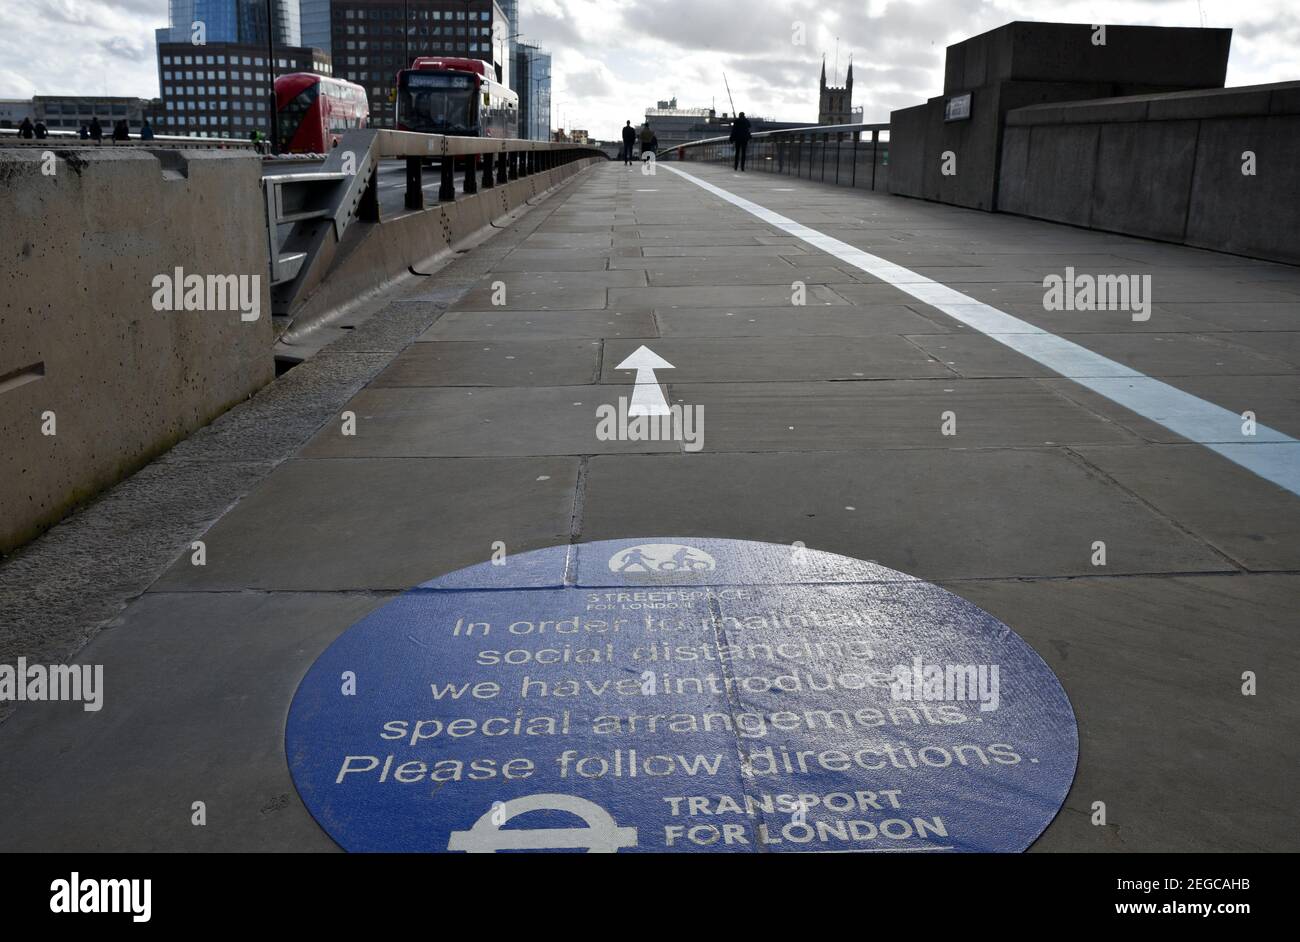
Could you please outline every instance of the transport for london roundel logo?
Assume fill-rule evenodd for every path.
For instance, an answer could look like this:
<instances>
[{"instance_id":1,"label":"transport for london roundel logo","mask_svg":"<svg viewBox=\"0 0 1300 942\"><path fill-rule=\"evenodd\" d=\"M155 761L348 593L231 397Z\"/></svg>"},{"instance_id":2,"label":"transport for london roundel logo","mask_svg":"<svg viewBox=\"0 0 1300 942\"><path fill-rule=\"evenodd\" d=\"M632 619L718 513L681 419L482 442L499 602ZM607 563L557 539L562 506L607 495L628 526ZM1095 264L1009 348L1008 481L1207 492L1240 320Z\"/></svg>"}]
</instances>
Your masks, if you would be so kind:
<instances>
[{"instance_id":1,"label":"transport for london roundel logo","mask_svg":"<svg viewBox=\"0 0 1300 942\"><path fill-rule=\"evenodd\" d=\"M418 585L345 630L311 666L292 700L286 728L286 755L297 790L314 818L342 848L352 851L509 853L1022 851L1056 816L1072 784L1078 753L1077 725L1067 695L1051 669L1011 628L957 595L874 563L805 548L737 540L656 537L553 547L476 565Z\"/></svg>"}]
</instances>

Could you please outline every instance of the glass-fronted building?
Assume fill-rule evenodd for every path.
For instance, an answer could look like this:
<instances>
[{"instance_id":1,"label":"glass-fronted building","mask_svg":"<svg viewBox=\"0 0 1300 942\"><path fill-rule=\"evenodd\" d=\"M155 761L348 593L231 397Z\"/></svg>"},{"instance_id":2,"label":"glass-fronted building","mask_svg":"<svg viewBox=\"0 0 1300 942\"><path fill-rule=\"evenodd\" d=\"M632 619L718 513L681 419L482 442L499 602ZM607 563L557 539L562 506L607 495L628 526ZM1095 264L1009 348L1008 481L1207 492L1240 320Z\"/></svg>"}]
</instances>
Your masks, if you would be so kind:
<instances>
[{"instance_id":1,"label":"glass-fronted building","mask_svg":"<svg viewBox=\"0 0 1300 942\"><path fill-rule=\"evenodd\" d=\"M301 41L304 46L318 48L328 53L332 53L331 36L331 0L299 0Z\"/></svg>"},{"instance_id":2,"label":"glass-fronted building","mask_svg":"<svg viewBox=\"0 0 1300 942\"><path fill-rule=\"evenodd\" d=\"M519 96L520 116L520 134L524 139L537 140L550 140L551 118L551 55L534 45L521 43L517 46L514 62L515 89Z\"/></svg>"}]
</instances>

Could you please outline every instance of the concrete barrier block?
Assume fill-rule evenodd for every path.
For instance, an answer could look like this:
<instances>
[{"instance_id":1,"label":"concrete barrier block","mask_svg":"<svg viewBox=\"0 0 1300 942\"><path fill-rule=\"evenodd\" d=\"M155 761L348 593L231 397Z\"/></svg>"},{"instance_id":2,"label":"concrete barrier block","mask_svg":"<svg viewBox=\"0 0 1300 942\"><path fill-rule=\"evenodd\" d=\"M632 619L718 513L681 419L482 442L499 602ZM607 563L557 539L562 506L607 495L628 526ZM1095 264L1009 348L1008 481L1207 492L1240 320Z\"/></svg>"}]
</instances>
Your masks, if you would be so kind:
<instances>
[{"instance_id":1,"label":"concrete barrier block","mask_svg":"<svg viewBox=\"0 0 1300 942\"><path fill-rule=\"evenodd\" d=\"M274 378L267 247L257 156L231 152L173 151L162 158L136 148L61 150L0 149L0 205L7 207L0 243L0 441L0 552L14 548ZM197 295L187 290L193 277L201 284Z\"/></svg>"}]
</instances>

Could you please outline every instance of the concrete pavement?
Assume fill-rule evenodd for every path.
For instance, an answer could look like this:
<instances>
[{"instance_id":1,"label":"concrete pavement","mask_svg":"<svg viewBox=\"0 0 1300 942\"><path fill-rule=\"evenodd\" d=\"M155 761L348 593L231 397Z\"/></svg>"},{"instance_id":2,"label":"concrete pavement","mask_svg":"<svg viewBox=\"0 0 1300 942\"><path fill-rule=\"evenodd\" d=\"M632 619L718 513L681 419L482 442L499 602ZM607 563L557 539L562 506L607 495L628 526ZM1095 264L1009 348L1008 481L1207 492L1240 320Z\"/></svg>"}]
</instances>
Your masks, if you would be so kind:
<instances>
[{"instance_id":1,"label":"concrete pavement","mask_svg":"<svg viewBox=\"0 0 1300 942\"><path fill-rule=\"evenodd\" d=\"M231 499L199 515L152 553L170 566L79 593L118 593L130 604L78 656L105 666L109 705L96 715L73 705L26 704L0 726L0 849L274 850L334 847L299 802L284 759L284 717L299 679L327 644L366 612L432 576L487 559L498 540L513 553L569 542L664 534L727 537L807 546L871 560L946 587L1005 621L1038 651L1064 684L1078 719L1081 755L1073 792L1035 850L1298 850L1295 780L1300 738L1295 613L1300 596L1300 497L1090 390L662 168L652 177L611 162L581 175L515 225L362 322L350 337L280 380L325 391L290 401L271 388L142 473L181 475L196 464L239 478ZM689 163L684 172L1236 413L1251 409L1262 425L1300 437L1300 271L1291 267L1035 221ZM692 454L676 442L601 441L594 409L630 394L632 375L615 367L643 343L674 365L660 374L671 403L704 407L704 447ZM1042 278L1065 269L1151 274L1154 304L1149 322L1118 311L1044 312ZM53 569L23 565L94 516L93 506L5 566L35 592L52 592ZM78 554L111 554L119 534L104 526ZM190 826L191 802L207 802L209 826ZM1258 673L1259 695L1241 696L1242 672ZM191 565L191 540L203 539L207 565ZM1107 803L1108 825L1089 823L1095 801ZM1097 540L1106 543L1106 566L1092 564ZM356 435L344 435L343 412L355 414ZM796 281L805 284L805 305L791 305ZM956 435L943 435L943 414L955 415Z\"/></svg>"}]
</instances>

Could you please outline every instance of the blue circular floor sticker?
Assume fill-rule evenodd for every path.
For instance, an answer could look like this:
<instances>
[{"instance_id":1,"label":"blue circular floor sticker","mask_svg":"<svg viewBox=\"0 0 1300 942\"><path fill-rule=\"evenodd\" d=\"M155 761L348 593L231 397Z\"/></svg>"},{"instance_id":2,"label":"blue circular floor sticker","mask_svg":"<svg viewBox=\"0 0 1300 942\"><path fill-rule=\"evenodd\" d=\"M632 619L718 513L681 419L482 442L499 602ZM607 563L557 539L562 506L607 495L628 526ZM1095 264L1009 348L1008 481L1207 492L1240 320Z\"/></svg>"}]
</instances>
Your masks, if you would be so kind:
<instances>
[{"instance_id":1,"label":"blue circular floor sticker","mask_svg":"<svg viewBox=\"0 0 1300 942\"><path fill-rule=\"evenodd\" d=\"M735 540L657 537L556 547L494 560L430 581L390 602L344 632L311 667L295 695L288 718L285 748L296 787L314 818L348 851L517 852L774 852L1023 851L1059 811L1073 779L1078 751L1076 719L1060 682L1032 648L1005 624L946 590L872 563L803 548Z\"/></svg>"}]
</instances>

